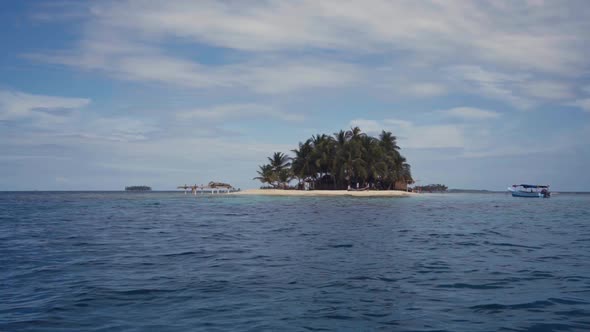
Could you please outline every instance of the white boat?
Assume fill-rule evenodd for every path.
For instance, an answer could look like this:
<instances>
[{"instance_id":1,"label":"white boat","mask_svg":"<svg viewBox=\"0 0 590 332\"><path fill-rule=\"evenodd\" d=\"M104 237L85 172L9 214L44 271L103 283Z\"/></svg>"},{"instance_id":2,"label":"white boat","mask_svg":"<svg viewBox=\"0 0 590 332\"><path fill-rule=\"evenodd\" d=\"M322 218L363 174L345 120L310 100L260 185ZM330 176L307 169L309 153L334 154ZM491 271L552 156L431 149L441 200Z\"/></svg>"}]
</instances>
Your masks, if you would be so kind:
<instances>
[{"instance_id":1,"label":"white boat","mask_svg":"<svg viewBox=\"0 0 590 332\"><path fill-rule=\"evenodd\" d=\"M513 197L520 197L543 198L549 198L551 194L549 190L549 185L539 185L522 184L518 185L512 185L512 187L508 187L508 189L511 193Z\"/></svg>"}]
</instances>

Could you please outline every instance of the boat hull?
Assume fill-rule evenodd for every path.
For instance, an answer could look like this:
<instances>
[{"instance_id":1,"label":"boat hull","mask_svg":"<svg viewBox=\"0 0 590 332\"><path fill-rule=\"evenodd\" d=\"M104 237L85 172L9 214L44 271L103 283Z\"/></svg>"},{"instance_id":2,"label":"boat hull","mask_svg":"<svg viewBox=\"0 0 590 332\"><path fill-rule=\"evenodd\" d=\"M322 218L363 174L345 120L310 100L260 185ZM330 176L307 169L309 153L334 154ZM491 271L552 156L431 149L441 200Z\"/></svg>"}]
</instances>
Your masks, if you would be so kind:
<instances>
[{"instance_id":1,"label":"boat hull","mask_svg":"<svg viewBox=\"0 0 590 332\"><path fill-rule=\"evenodd\" d=\"M537 192L530 192L516 191L512 191L511 193L513 197L522 197L537 198L541 198L545 196L541 193Z\"/></svg>"}]
</instances>

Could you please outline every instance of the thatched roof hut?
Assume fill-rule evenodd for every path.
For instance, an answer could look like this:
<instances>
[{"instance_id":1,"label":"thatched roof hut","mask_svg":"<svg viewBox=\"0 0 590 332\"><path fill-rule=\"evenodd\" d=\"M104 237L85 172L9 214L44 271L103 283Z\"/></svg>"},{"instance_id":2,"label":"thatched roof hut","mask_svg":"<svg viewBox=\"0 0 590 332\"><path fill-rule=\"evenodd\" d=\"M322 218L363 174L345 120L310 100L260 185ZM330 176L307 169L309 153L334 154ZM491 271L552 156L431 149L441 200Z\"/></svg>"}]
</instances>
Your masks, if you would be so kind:
<instances>
[{"instance_id":1,"label":"thatched roof hut","mask_svg":"<svg viewBox=\"0 0 590 332\"><path fill-rule=\"evenodd\" d=\"M234 187L229 184L220 182L216 182L212 181L208 183L208 187L213 188L224 188L231 189Z\"/></svg>"}]
</instances>

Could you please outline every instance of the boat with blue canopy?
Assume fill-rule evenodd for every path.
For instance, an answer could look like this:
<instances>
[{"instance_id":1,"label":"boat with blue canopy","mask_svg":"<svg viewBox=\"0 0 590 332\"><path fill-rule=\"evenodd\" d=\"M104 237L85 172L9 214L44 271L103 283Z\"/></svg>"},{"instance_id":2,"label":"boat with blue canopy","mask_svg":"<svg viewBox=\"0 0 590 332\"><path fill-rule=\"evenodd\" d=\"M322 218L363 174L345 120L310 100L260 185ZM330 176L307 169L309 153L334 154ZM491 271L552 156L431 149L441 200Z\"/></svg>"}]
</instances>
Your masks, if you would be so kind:
<instances>
[{"instance_id":1,"label":"boat with blue canopy","mask_svg":"<svg viewBox=\"0 0 590 332\"><path fill-rule=\"evenodd\" d=\"M511 193L513 197L522 197L545 198L549 198L551 194L549 190L549 185L540 185L522 184L516 185L516 184L508 188Z\"/></svg>"}]
</instances>

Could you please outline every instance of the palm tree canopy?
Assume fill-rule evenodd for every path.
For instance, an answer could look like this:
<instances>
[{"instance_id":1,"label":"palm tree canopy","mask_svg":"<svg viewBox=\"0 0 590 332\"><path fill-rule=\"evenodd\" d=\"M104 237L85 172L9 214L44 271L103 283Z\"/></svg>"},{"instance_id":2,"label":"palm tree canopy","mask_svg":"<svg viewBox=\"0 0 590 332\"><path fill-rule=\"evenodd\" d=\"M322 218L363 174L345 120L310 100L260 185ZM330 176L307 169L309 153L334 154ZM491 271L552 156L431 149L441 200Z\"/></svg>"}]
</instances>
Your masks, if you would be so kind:
<instances>
[{"instance_id":1,"label":"palm tree canopy","mask_svg":"<svg viewBox=\"0 0 590 332\"><path fill-rule=\"evenodd\" d=\"M290 159L288 156L281 152L275 152L272 157L267 158L269 161L271 166L277 171L279 171L284 168L290 166Z\"/></svg>"}]
</instances>

